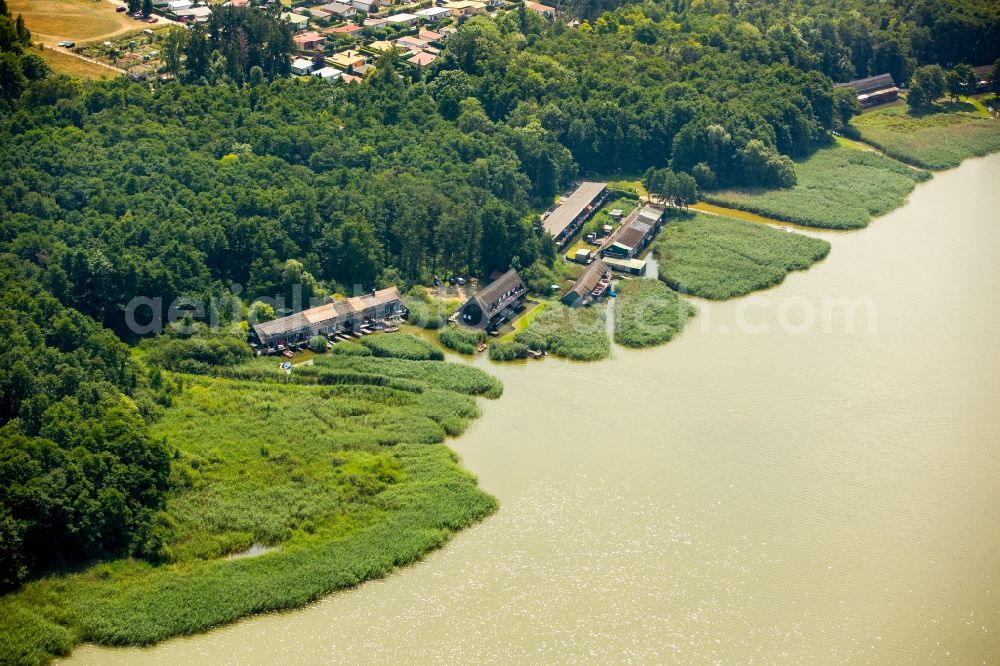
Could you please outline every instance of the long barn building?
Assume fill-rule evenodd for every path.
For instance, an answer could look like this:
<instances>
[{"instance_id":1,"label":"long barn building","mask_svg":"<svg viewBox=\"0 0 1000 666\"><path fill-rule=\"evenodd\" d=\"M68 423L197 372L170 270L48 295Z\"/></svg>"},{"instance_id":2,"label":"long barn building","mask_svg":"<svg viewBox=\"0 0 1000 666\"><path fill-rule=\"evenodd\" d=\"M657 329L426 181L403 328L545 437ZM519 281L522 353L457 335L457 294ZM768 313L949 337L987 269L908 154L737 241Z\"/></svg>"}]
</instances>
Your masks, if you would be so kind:
<instances>
[{"instance_id":1,"label":"long barn building","mask_svg":"<svg viewBox=\"0 0 1000 666\"><path fill-rule=\"evenodd\" d=\"M558 247L562 247L580 228L606 200L609 194L606 183L586 181L579 185L576 190L563 200L545 219L543 225L545 229L554 239Z\"/></svg>"}]
</instances>

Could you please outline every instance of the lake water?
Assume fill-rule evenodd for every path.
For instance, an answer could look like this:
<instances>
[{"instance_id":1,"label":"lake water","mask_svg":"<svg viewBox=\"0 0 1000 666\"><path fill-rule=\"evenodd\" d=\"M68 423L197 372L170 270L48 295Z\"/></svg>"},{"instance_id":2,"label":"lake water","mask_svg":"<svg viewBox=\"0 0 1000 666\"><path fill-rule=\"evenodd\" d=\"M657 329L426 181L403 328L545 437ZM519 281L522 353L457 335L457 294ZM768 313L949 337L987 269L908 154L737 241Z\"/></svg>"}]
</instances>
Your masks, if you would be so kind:
<instances>
[{"instance_id":1,"label":"lake water","mask_svg":"<svg viewBox=\"0 0 1000 666\"><path fill-rule=\"evenodd\" d=\"M550 358L516 366L482 365L502 378L507 390L453 446L502 506L499 512L416 565L295 612L259 617L194 637L171 640L150 649L111 650L82 646L71 663L235 664L508 662L851 663L996 663L1000 656L1000 224L1000 155L969 162L917 188L908 205L857 233L820 234L834 243L830 258L758 297L723 303L698 303L701 313L684 334L665 347L644 351L617 350L607 363L575 364ZM826 299L850 299L858 306L852 334L842 310L825 306Z\"/></svg>"}]
</instances>

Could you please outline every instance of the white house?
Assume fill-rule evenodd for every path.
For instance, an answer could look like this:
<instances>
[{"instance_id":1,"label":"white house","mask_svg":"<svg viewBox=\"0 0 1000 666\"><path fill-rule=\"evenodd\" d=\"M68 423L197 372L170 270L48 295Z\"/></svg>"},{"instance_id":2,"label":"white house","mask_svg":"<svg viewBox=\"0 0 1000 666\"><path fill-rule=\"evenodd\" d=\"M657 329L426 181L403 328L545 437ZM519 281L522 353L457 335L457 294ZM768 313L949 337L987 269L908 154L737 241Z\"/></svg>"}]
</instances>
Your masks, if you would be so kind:
<instances>
[{"instance_id":1,"label":"white house","mask_svg":"<svg viewBox=\"0 0 1000 666\"><path fill-rule=\"evenodd\" d=\"M167 3L168 9L172 12L179 10L189 9L193 6L193 2L190 0L172 0Z\"/></svg>"},{"instance_id":2,"label":"white house","mask_svg":"<svg viewBox=\"0 0 1000 666\"><path fill-rule=\"evenodd\" d=\"M291 71L293 74L302 76L310 74L313 70L314 64L312 60L304 58L295 58L291 65Z\"/></svg>"},{"instance_id":3,"label":"white house","mask_svg":"<svg viewBox=\"0 0 1000 666\"><path fill-rule=\"evenodd\" d=\"M404 12L390 16L388 16L386 20L392 25L399 27L400 26L406 26L410 27L414 26L418 23L419 19L416 15Z\"/></svg>"},{"instance_id":4,"label":"white house","mask_svg":"<svg viewBox=\"0 0 1000 666\"><path fill-rule=\"evenodd\" d=\"M451 10L444 7L430 7L416 12L416 15L428 23L435 23L451 16Z\"/></svg>"},{"instance_id":5,"label":"white house","mask_svg":"<svg viewBox=\"0 0 1000 666\"><path fill-rule=\"evenodd\" d=\"M377 12L379 8L380 4L379 0L352 0L351 4L357 11L366 13L367 14Z\"/></svg>"},{"instance_id":6,"label":"white house","mask_svg":"<svg viewBox=\"0 0 1000 666\"><path fill-rule=\"evenodd\" d=\"M333 81L342 76L343 72L340 70L329 66L325 66L313 72L312 75L327 81Z\"/></svg>"},{"instance_id":7,"label":"white house","mask_svg":"<svg viewBox=\"0 0 1000 666\"><path fill-rule=\"evenodd\" d=\"M193 7L193 6L187 9L178 9L172 13L180 19L185 19L191 22L207 22L211 16L211 8L204 6Z\"/></svg>"},{"instance_id":8,"label":"white house","mask_svg":"<svg viewBox=\"0 0 1000 666\"><path fill-rule=\"evenodd\" d=\"M287 12L281 15L281 19L291 24L293 30L305 30L309 24L309 16L296 13Z\"/></svg>"}]
</instances>

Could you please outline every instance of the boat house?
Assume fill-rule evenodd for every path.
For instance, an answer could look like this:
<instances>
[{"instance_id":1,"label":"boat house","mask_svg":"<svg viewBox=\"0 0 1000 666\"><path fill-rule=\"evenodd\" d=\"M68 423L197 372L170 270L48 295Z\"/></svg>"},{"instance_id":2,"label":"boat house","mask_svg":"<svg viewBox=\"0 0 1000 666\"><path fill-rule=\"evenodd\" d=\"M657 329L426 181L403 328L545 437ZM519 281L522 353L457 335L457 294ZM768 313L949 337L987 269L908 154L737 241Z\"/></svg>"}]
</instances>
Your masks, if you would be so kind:
<instances>
[{"instance_id":1,"label":"boat house","mask_svg":"<svg viewBox=\"0 0 1000 666\"><path fill-rule=\"evenodd\" d=\"M332 335L344 332L351 332L365 327L401 317L405 313L401 295L396 287L381 290L376 290L364 295L331 302L284 317L253 325L253 335L262 346L269 348L304 341L315 335Z\"/></svg>"},{"instance_id":2,"label":"boat house","mask_svg":"<svg viewBox=\"0 0 1000 666\"><path fill-rule=\"evenodd\" d=\"M894 101L898 98L899 90L890 74L886 73L879 75L834 85L838 88L851 88L856 91L858 100L862 107L870 107Z\"/></svg>"},{"instance_id":3,"label":"boat house","mask_svg":"<svg viewBox=\"0 0 1000 666\"><path fill-rule=\"evenodd\" d=\"M633 259L646 248L662 225L664 218L664 211L652 205L647 205L633 211L618 229L609 238L601 250L601 256L619 259Z\"/></svg>"},{"instance_id":4,"label":"boat house","mask_svg":"<svg viewBox=\"0 0 1000 666\"><path fill-rule=\"evenodd\" d=\"M607 198L609 194L606 183L585 181L556 208L545 219L543 224L545 229L555 240L556 244L560 247L586 222Z\"/></svg>"},{"instance_id":5,"label":"boat house","mask_svg":"<svg viewBox=\"0 0 1000 666\"><path fill-rule=\"evenodd\" d=\"M575 282L572 288L563 295L561 302L566 305L573 307L587 306L593 304L606 296L611 286L611 274L610 269L604 261L598 259L590 264Z\"/></svg>"},{"instance_id":6,"label":"boat house","mask_svg":"<svg viewBox=\"0 0 1000 666\"><path fill-rule=\"evenodd\" d=\"M471 297L462 307L459 312L459 322L468 326L493 331L497 329L506 321L511 319L523 308L527 292L527 287L516 270L510 269Z\"/></svg>"}]
</instances>

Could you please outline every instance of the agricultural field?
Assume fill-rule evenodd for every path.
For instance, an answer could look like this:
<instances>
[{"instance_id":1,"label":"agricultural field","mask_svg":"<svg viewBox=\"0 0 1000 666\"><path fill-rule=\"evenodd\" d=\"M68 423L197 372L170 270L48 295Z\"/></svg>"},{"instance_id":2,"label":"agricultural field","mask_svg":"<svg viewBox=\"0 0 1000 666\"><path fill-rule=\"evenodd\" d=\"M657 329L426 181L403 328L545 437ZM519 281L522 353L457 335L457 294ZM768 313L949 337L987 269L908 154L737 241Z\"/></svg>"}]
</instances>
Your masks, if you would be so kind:
<instances>
[{"instance_id":1,"label":"agricultural field","mask_svg":"<svg viewBox=\"0 0 1000 666\"><path fill-rule=\"evenodd\" d=\"M732 189L702 194L707 202L811 227L839 229L852 229L866 227L873 216L883 215L902 205L917 183L928 179L931 175L869 150L839 144L818 151L808 159L794 164L798 182L790 189L761 190L757 189Z\"/></svg>"},{"instance_id":2,"label":"agricultural field","mask_svg":"<svg viewBox=\"0 0 1000 666\"><path fill-rule=\"evenodd\" d=\"M790 271L807 268L827 255L831 246L827 241L796 233L781 231L766 225L701 213L691 213L672 219L664 228L652 248L660 263L660 279L676 291L709 299L720 300L736 297L780 283Z\"/></svg>"},{"instance_id":3,"label":"agricultural field","mask_svg":"<svg viewBox=\"0 0 1000 666\"><path fill-rule=\"evenodd\" d=\"M917 115L910 113L906 107L900 106L875 110L853 118L852 124L861 139L877 147L888 155L923 168L939 170L958 166L965 159L983 155L1000 150L1000 120L992 119L969 101L940 106L940 111Z\"/></svg>"},{"instance_id":4,"label":"agricultural field","mask_svg":"<svg viewBox=\"0 0 1000 666\"><path fill-rule=\"evenodd\" d=\"M146 25L136 21L122 13L116 13L115 5L105 0L8 0L7 4L13 16L19 14L24 16L25 24L32 33L33 42L42 42L48 47L64 40L81 41L107 38Z\"/></svg>"},{"instance_id":5,"label":"agricultural field","mask_svg":"<svg viewBox=\"0 0 1000 666\"><path fill-rule=\"evenodd\" d=\"M56 49L44 48L35 52L41 57L55 73L88 80L101 80L119 76L119 72L100 64L91 62Z\"/></svg>"},{"instance_id":6,"label":"agricultural field","mask_svg":"<svg viewBox=\"0 0 1000 666\"><path fill-rule=\"evenodd\" d=\"M583 308L569 308L559 303L553 303L535 316L524 330L516 334L513 341L526 345L530 349L549 352L568 359L584 361L595 361L608 357L610 353L610 343L606 329L606 309L603 305Z\"/></svg>"},{"instance_id":7,"label":"agricultural field","mask_svg":"<svg viewBox=\"0 0 1000 666\"><path fill-rule=\"evenodd\" d=\"M638 348L663 344L669 341L683 329L689 319L695 315L695 308L659 280L641 279L621 280L617 286L617 296L615 304L614 331L615 342L624 346Z\"/></svg>"},{"instance_id":8,"label":"agricultural field","mask_svg":"<svg viewBox=\"0 0 1000 666\"><path fill-rule=\"evenodd\" d=\"M334 590L379 577L445 543L451 534L496 510L496 500L480 490L442 440L459 433L478 412L472 395L500 395L499 381L474 368L441 362L417 362L346 356L322 356L312 365L285 375L271 358L223 369L231 375L240 369L254 380L171 374L183 385L152 430L174 450L168 503L157 522L165 545L160 565L129 559L95 564L75 573L33 581L0 599L0 663L36 663L66 652L80 640L115 645L151 643L170 636L197 632L247 615L300 606ZM330 375L357 377L358 382L323 382Z\"/></svg>"}]
</instances>

